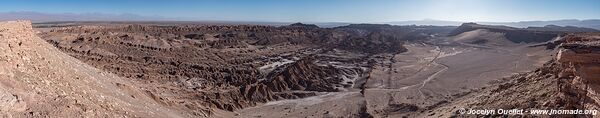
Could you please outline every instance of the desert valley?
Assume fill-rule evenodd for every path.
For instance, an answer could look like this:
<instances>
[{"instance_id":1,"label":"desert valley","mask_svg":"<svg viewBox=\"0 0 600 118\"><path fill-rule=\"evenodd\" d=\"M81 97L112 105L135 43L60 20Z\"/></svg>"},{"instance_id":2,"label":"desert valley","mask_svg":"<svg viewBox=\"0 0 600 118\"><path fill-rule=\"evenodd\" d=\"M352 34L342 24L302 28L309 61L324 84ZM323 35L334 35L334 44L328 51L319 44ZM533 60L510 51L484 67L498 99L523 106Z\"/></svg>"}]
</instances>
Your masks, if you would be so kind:
<instances>
[{"instance_id":1,"label":"desert valley","mask_svg":"<svg viewBox=\"0 0 600 118\"><path fill-rule=\"evenodd\" d=\"M198 0L194 1L134 0L68 0L60 1L38 0L9 0L0 2L0 118L399 118L597 118L600 107L600 9L598 0L379 0L375 1L353 0Z\"/></svg>"},{"instance_id":2,"label":"desert valley","mask_svg":"<svg viewBox=\"0 0 600 118\"><path fill-rule=\"evenodd\" d=\"M477 116L457 114L458 108L528 108L598 108L596 91L598 68L597 44L600 38L597 30L586 28L549 26L541 27L518 28L467 23L460 26L398 26L379 24L354 24L331 28L321 28L315 25L297 23L284 26L234 25L156 24L131 22L126 24L86 23L55 23L32 24L28 21L11 21L2 23L2 69L2 83L3 115L11 117L69 116L84 117L320 117L438 117Z\"/></svg>"}]
</instances>

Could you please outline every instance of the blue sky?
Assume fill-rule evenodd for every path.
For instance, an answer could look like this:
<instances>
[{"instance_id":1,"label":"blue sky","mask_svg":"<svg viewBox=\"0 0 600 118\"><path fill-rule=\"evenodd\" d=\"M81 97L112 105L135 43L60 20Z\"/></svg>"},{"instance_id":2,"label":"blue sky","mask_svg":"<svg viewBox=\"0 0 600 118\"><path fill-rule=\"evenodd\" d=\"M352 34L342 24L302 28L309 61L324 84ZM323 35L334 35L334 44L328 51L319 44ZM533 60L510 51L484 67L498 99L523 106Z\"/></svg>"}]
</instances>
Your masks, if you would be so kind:
<instances>
[{"instance_id":1,"label":"blue sky","mask_svg":"<svg viewBox=\"0 0 600 118\"><path fill-rule=\"evenodd\" d=\"M381 22L430 19L460 21L494 21L498 22L540 20L577 19L600 19L600 0L4 0L0 6L0 12L25 11L48 13L96 13L119 14L128 13L147 16L159 16L192 20L216 20L239 21L269 21L292 22Z\"/></svg>"}]
</instances>

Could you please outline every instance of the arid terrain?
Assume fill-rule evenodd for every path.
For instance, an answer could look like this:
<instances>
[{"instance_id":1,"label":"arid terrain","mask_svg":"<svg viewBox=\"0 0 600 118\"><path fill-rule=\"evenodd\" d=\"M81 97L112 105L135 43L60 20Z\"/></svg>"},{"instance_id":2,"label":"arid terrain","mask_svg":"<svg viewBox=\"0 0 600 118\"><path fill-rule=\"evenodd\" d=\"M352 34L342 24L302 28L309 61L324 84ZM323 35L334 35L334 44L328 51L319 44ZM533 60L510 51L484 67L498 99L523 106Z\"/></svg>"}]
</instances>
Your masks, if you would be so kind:
<instances>
[{"instance_id":1,"label":"arid terrain","mask_svg":"<svg viewBox=\"0 0 600 118\"><path fill-rule=\"evenodd\" d=\"M554 26L519 28L465 23L460 26L401 26L381 24L357 24L328 28L322 28L315 25L298 23L283 26L223 24L168 23L154 22L150 23L128 22L115 23L95 22L78 23L64 22L32 24L27 21L0 22L0 116L5 117L243 117L361 117L485 117L476 115L462 115L456 112L461 108L522 109L598 109L600 100L596 92L600 84L599 47L600 35L597 30L587 28ZM564 116L558 117L594 117L588 115Z\"/></svg>"}]
</instances>

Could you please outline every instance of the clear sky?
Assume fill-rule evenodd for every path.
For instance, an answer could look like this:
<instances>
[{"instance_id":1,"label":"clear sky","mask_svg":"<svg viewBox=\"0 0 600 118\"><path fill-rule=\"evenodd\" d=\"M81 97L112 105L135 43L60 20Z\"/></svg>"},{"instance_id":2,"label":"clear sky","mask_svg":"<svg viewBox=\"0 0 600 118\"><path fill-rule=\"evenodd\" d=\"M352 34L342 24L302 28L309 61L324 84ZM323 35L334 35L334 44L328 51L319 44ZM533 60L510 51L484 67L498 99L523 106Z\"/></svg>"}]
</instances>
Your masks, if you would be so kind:
<instances>
[{"instance_id":1,"label":"clear sky","mask_svg":"<svg viewBox=\"0 0 600 118\"><path fill-rule=\"evenodd\" d=\"M0 12L27 11L47 13L96 13L119 14L127 13L148 16L161 16L165 17L198 20L258 21L305 22L381 22L430 19L460 21L493 21L497 22L540 20L575 19L600 19L600 0L3 0L0 6Z\"/></svg>"}]
</instances>

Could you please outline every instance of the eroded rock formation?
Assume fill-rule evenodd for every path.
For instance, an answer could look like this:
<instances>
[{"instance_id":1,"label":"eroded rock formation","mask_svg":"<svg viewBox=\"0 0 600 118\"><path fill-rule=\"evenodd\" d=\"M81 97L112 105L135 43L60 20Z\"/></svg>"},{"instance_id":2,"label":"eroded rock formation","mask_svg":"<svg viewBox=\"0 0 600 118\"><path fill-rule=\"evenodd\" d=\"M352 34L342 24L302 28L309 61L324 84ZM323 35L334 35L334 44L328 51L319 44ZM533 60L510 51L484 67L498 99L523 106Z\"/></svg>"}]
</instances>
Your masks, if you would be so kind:
<instances>
[{"instance_id":1,"label":"eroded rock formation","mask_svg":"<svg viewBox=\"0 0 600 118\"><path fill-rule=\"evenodd\" d=\"M50 31L39 34L51 44L72 56L98 68L134 80L140 84L155 101L167 106L181 108L200 116L214 114L213 108L229 111L233 111L266 102L276 100L301 98L318 94L322 92L332 92L361 87L354 80L367 76L369 60L363 57L345 57L335 56L337 50L342 50L350 55L369 55L381 53L398 53L406 51L403 45L404 41L428 38L430 33L440 33L420 28L422 26L384 26L363 24L355 26L332 28L319 28L312 25L298 24L293 25L280 27L240 25L230 26L207 26L203 25L173 26L133 25L99 26L78 26L55 28Z\"/></svg>"}]
</instances>

